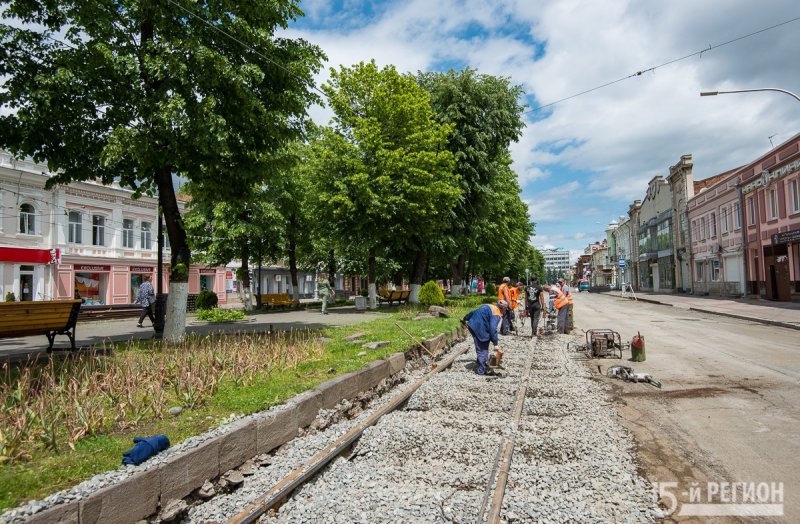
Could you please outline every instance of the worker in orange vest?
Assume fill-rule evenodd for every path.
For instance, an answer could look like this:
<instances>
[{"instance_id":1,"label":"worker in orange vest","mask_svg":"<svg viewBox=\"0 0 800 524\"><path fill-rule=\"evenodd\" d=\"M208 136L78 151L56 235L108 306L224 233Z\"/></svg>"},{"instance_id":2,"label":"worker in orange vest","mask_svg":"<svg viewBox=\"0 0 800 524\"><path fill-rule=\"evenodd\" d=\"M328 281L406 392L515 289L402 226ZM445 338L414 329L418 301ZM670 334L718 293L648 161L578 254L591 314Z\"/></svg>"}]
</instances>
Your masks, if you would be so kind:
<instances>
[{"instance_id":1,"label":"worker in orange vest","mask_svg":"<svg viewBox=\"0 0 800 524\"><path fill-rule=\"evenodd\" d=\"M566 323L569 307L569 300L564 292L557 286L543 286L543 289L548 291L553 291L557 294L554 302L554 306L557 312L557 332L561 334L566 333Z\"/></svg>"},{"instance_id":2,"label":"worker in orange vest","mask_svg":"<svg viewBox=\"0 0 800 524\"><path fill-rule=\"evenodd\" d=\"M463 317L462 323L466 325L473 338L476 350L476 358L477 364L476 371L477 375L495 375L495 372L488 368L489 348L490 341L494 345L499 359L502 354L497 333L497 329L504 313L508 308L508 303L501 299L496 304L485 304L474 310Z\"/></svg>"},{"instance_id":3,"label":"worker in orange vest","mask_svg":"<svg viewBox=\"0 0 800 524\"><path fill-rule=\"evenodd\" d=\"M508 304L512 303L511 293L509 285L510 285L510 277L504 277L502 282L498 289L498 299L503 300ZM500 334L504 335L508 335L512 327L512 320L510 307L506 309L503 313L502 321L500 330Z\"/></svg>"},{"instance_id":4,"label":"worker in orange vest","mask_svg":"<svg viewBox=\"0 0 800 524\"><path fill-rule=\"evenodd\" d=\"M564 280L560 278L559 283L561 285L562 291L566 294L568 302L567 310L567 319L565 322L565 333L569 334L572 331L573 325L574 300L571 291L571 287Z\"/></svg>"}]
</instances>

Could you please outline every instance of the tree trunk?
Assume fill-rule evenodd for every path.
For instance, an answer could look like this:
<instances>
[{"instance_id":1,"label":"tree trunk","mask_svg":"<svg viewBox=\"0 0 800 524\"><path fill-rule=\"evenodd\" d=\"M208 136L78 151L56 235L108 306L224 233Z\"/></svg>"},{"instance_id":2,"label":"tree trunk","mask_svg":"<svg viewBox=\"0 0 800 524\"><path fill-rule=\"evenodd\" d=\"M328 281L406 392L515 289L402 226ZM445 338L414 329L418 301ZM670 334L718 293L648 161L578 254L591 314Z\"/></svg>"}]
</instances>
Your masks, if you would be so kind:
<instances>
[{"instance_id":1,"label":"tree trunk","mask_svg":"<svg viewBox=\"0 0 800 524\"><path fill-rule=\"evenodd\" d=\"M336 287L335 278L337 269L335 255L335 250L331 249L328 255L327 265L328 279L331 286L335 291Z\"/></svg>"},{"instance_id":2,"label":"tree trunk","mask_svg":"<svg viewBox=\"0 0 800 524\"><path fill-rule=\"evenodd\" d=\"M377 309L377 293L375 281L376 275L376 256L374 247L370 247L368 254L368 279L369 301L369 309Z\"/></svg>"},{"instance_id":3,"label":"tree trunk","mask_svg":"<svg viewBox=\"0 0 800 524\"><path fill-rule=\"evenodd\" d=\"M292 296L293 300L299 300L300 296L298 283L297 272L296 239L296 224L297 218L295 215L291 215L289 221L289 226L287 229L287 237L288 243L287 248L292 287Z\"/></svg>"},{"instance_id":4,"label":"tree trunk","mask_svg":"<svg viewBox=\"0 0 800 524\"><path fill-rule=\"evenodd\" d=\"M466 255L462 252L456 261L451 264L452 277L451 296L460 296L462 286L464 283L464 271L466 260Z\"/></svg>"},{"instance_id":5,"label":"tree trunk","mask_svg":"<svg viewBox=\"0 0 800 524\"><path fill-rule=\"evenodd\" d=\"M187 242L186 234L179 208L172 181L172 171L171 166L165 165L158 168L155 173L155 178L159 194L159 202L162 209L171 248L171 271L163 339L169 342L178 342L182 340L185 334L186 320L186 311L188 295L188 280L190 257L190 252Z\"/></svg>"},{"instance_id":6,"label":"tree trunk","mask_svg":"<svg viewBox=\"0 0 800 524\"><path fill-rule=\"evenodd\" d=\"M420 290L427 266L428 254L424 251L417 251L414 256L410 274L410 283L409 287L410 291L409 298L409 303L419 304L419 290Z\"/></svg>"},{"instance_id":7,"label":"tree trunk","mask_svg":"<svg viewBox=\"0 0 800 524\"><path fill-rule=\"evenodd\" d=\"M241 279L240 294L244 307L245 311L249 312L253 310L252 300L251 281L249 273L249 243L247 240L243 240L243 244L241 250Z\"/></svg>"}]
</instances>

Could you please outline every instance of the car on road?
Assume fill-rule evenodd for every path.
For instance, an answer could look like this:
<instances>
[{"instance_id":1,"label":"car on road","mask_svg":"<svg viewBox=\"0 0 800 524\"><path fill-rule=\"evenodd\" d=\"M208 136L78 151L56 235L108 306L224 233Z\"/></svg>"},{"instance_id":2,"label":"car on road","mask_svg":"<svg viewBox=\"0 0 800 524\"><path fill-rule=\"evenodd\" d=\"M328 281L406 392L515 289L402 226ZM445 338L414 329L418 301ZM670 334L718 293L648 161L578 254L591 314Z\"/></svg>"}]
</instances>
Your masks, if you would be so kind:
<instances>
[{"instance_id":1,"label":"car on road","mask_svg":"<svg viewBox=\"0 0 800 524\"><path fill-rule=\"evenodd\" d=\"M578 288L579 292L585 291L589 291L591 287L590 281L586 280L581 280L578 284Z\"/></svg>"}]
</instances>

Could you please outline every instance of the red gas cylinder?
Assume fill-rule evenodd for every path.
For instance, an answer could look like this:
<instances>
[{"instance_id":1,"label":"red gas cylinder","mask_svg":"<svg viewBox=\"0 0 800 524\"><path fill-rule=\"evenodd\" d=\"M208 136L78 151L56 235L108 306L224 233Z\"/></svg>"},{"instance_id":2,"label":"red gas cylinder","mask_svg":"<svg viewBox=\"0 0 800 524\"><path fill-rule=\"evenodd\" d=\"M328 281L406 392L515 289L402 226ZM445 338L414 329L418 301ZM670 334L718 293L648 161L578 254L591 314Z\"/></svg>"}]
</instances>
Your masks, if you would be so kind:
<instances>
[{"instance_id":1,"label":"red gas cylinder","mask_svg":"<svg viewBox=\"0 0 800 524\"><path fill-rule=\"evenodd\" d=\"M637 332L637 335L632 338L631 345L632 357L632 361L637 362L642 362L646 360L645 347L645 339L641 334Z\"/></svg>"}]
</instances>

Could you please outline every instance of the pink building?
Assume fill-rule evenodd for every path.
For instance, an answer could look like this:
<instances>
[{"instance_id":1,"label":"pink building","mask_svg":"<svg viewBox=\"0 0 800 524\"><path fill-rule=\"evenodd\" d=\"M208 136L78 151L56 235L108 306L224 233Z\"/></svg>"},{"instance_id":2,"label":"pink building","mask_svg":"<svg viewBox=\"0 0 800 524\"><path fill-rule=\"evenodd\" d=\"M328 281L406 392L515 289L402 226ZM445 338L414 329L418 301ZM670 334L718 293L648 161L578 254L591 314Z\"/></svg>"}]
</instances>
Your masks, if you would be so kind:
<instances>
[{"instance_id":1,"label":"pink building","mask_svg":"<svg viewBox=\"0 0 800 524\"><path fill-rule=\"evenodd\" d=\"M695 294L706 294L724 296L740 296L746 294L746 285L744 273L744 256L740 199L737 187L739 170L735 169L695 184L696 195L688 200L687 207L688 221L690 225L690 259L692 279L692 289Z\"/></svg>"},{"instance_id":2,"label":"pink building","mask_svg":"<svg viewBox=\"0 0 800 524\"><path fill-rule=\"evenodd\" d=\"M768 299L786 301L800 297L800 133L740 170L741 205L744 213L745 231L744 243L747 255L745 260L748 291Z\"/></svg>"}]
</instances>

